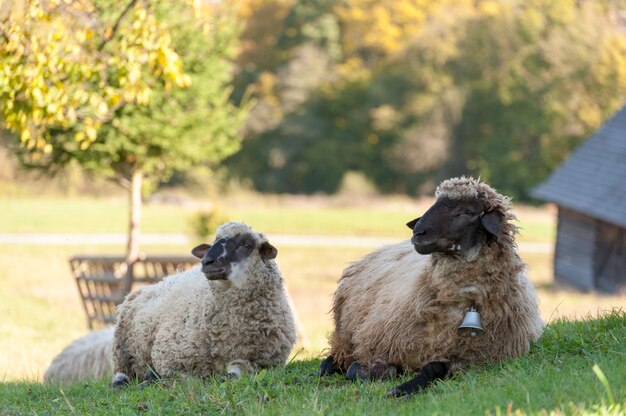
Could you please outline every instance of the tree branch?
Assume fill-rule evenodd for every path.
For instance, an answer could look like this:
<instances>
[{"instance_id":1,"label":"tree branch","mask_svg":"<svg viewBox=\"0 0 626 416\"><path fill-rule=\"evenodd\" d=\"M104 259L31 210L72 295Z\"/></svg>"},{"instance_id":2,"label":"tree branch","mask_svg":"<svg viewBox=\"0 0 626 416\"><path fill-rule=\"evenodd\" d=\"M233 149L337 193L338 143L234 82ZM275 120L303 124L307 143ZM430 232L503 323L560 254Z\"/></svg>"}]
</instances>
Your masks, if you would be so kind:
<instances>
[{"instance_id":1,"label":"tree branch","mask_svg":"<svg viewBox=\"0 0 626 416\"><path fill-rule=\"evenodd\" d=\"M136 4L138 0L131 0L130 2L118 17L115 22L110 31L105 37L99 46L97 50L101 51L108 42L112 39L120 24L122 20L132 7Z\"/></svg>"}]
</instances>

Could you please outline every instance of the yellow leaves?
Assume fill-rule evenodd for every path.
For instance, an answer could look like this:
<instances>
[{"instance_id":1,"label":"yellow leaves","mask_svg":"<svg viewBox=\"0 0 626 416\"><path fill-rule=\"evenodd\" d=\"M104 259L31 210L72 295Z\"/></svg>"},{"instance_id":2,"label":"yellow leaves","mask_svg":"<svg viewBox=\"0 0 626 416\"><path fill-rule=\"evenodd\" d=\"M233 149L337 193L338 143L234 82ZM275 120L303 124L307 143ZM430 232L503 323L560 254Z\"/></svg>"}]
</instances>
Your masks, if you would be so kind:
<instances>
[{"instance_id":1,"label":"yellow leaves","mask_svg":"<svg viewBox=\"0 0 626 416\"><path fill-rule=\"evenodd\" d=\"M580 108L577 112L578 119L583 122L583 124L592 128L598 127L603 120L605 118L598 107L588 105Z\"/></svg>"},{"instance_id":2,"label":"yellow leaves","mask_svg":"<svg viewBox=\"0 0 626 416\"><path fill-rule=\"evenodd\" d=\"M428 19L441 13L449 13L450 9L467 8L474 7L472 1L438 0L429 1L423 0L389 0L384 2L377 0L346 0L335 6L335 11L341 23L342 29L342 44L345 54L349 56L363 52L375 52L378 56L385 57L402 50L408 46L413 39L420 35Z\"/></svg>"},{"instance_id":3,"label":"yellow leaves","mask_svg":"<svg viewBox=\"0 0 626 416\"><path fill-rule=\"evenodd\" d=\"M478 8L481 13L486 16L494 17L499 15L502 11L502 5L497 1L489 0L487 1L483 1L479 3Z\"/></svg>"},{"instance_id":4,"label":"yellow leaves","mask_svg":"<svg viewBox=\"0 0 626 416\"><path fill-rule=\"evenodd\" d=\"M82 130L76 131L74 138L79 144L79 148L82 150L86 150L96 140L98 128L100 127L100 123L92 118L87 118L84 122L82 126Z\"/></svg>"},{"instance_id":5,"label":"yellow leaves","mask_svg":"<svg viewBox=\"0 0 626 416\"><path fill-rule=\"evenodd\" d=\"M594 72L600 83L609 88L612 88L618 91L626 92L626 39L622 36L612 36L604 41L602 46L600 55L598 61L598 65L594 68Z\"/></svg>"},{"instance_id":6,"label":"yellow leaves","mask_svg":"<svg viewBox=\"0 0 626 416\"><path fill-rule=\"evenodd\" d=\"M85 135L88 140L92 142L96 140L97 135L97 131L95 127L91 125L85 127Z\"/></svg>"},{"instance_id":7,"label":"yellow leaves","mask_svg":"<svg viewBox=\"0 0 626 416\"><path fill-rule=\"evenodd\" d=\"M139 104L147 104L149 101L151 95L151 91L150 88L146 87L147 88L143 88L137 92L136 97L136 102Z\"/></svg>"},{"instance_id":8,"label":"yellow leaves","mask_svg":"<svg viewBox=\"0 0 626 416\"><path fill-rule=\"evenodd\" d=\"M79 30L75 33L75 37L78 42L83 43L94 38L94 32L90 30L86 29L83 30ZM108 28L106 32L110 34L111 33L112 33L110 28Z\"/></svg>"},{"instance_id":9,"label":"yellow leaves","mask_svg":"<svg viewBox=\"0 0 626 416\"><path fill-rule=\"evenodd\" d=\"M233 2L238 6L237 11L238 16L243 19L247 19L252 18L263 8L268 6L272 6L277 8L284 9L290 8L293 4L295 0L237 0Z\"/></svg>"},{"instance_id":10,"label":"yellow leaves","mask_svg":"<svg viewBox=\"0 0 626 416\"><path fill-rule=\"evenodd\" d=\"M94 19L96 13L90 2L79 2L68 0L32 0L17 7L10 6L11 19L0 20L0 30L3 36L0 46L0 127L9 129L17 134L23 144L34 151L51 152L49 130L77 129L73 138L83 150L96 140L101 123L110 120L113 111L124 104L145 105L150 102L154 88L185 88L191 86L191 77L184 71L182 59L174 48L169 31L143 2L138 2L130 13L123 19L115 31L111 28L95 31ZM105 38L108 43L104 50L99 51L98 46Z\"/></svg>"},{"instance_id":11,"label":"yellow leaves","mask_svg":"<svg viewBox=\"0 0 626 416\"><path fill-rule=\"evenodd\" d=\"M147 10L139 5L138 4L135 8L135 12L136 20L139 22L143 22L147 19L148 15L147 14Z\"/></svg>"},{"instance_id":12,"label":"yellow leaves","mask_svg":"<svg viewBox=\"0 0 626 416\"><path fill-rule=\"evenodd\" d=\"M115 107L119 105L122 99L122 97L119 91L110 87L106 87L108 88L105 88L105 96L110 107Z\"/></svg>"},{"instance_id":13,"label":"yellow leaves","mask_svg":"<svg viewBox=\"0 0 626 416\"><path fill-rule=\"evenodd\" d=\"M100 118L104 118L107 116L109 109L109 108L105 102L103 101L97 105L96 111L98 115Z\"/></svg>"},{"instance_id":14,"label":"yellow leaves","mask_svg":"<svg viewBox=\"0 0 626 416\"><path fill-rule=\"evenodd\" d=\"M127 76L127 79L130 84L137 84L140 78L141 74L140 69L137 65L133 65L130 69Z\"/></svg>"},{"instance_id":15,"label":"yellow leaves","mask_svg":"<svg viewBox=\"0 0 626 416\"><path fill-rule=\"evenodd\" d=\"M340 79L355 81L358 80L364 80L368 79L371 75L371 71L366 68L363 62L360 58L356 57L350 57L337 67L336 71Z\"/></svg>"},{"instance_id":16,"label":"yellow leaves","mask_svg":"<svg viewBox=\"0 0 626 416\"><path fill-rule=\"evenodd\" d=\"M31 95L33 99L35 102L34 104L38 107L44 106L43 105L43 97L42 93L40 89L36 87L37 88L32 89L31 91Z\"/></svg>"},{"instance_id":17,"label":"yellow leaves","mask_svg":"<svg viewBox=\"0 0 626 416\"><path fill-rule=\"evenodd\" d=\"M20 138L20 139L22 143L26 143L30 141L32 137L30 130L26 129L22 130Z\"/></svg>"},{"instance_id":18,"label":"yellow leaves","mask_svg":"<svg viewBox=\"0 0 626 416\"><path fill-rule=\"evenodd\" d=\"M44 17L45 13L41 4L37 4L37 2L33 2L30 6L31 6L28 11L29 17L35 19L40 20Z\"/></svg>"}]
</instances>

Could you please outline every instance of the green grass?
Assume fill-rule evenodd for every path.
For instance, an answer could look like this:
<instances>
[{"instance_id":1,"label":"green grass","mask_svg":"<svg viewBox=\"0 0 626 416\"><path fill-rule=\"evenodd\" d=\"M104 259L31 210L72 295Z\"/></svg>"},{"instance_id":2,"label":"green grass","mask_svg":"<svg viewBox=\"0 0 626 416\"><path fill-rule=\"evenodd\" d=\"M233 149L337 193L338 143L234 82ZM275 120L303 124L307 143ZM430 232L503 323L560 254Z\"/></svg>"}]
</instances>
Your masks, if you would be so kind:
<instances>
[{"instance_id":1,"label":"green grass","mask_svg":"<svg viewBox=\"0 0 626 416\"><path fill-rule=\"evenodd\" d=\"M151 386L143 390L134 385L122 391L109 388L106 381L59 386L24 382L0 384L0 415L15 415L117 414L124 415L147 414L195 414L340 415L417 414L458 415L510 414L569 415L623 415L626 411L626 346L626 313L617 310L602 317L575 322L560 321L550 324L542 337L527 356L506 362L473 369L450 380L438 383L423 393L408 399L388 399L384 397L385 391L408 378L387 382L349 382L339 376L320 379L314 376L320 360L293 361L283 369L266 370L255 376L247 376L240 380L175 380L166 385ZM600 378L594 370L594 365L601 370Z\"/></svg>"},{"instance_id":2,"label":"green grass","mask_svg":"<svg viewBox=\"0 0 626 416\"><path fill-rule=\"evenodd\" d=\"M403 224L412 218L413 213L403 210L373 210L364 208L302 207L267 207L251 205L247 207L222 208L223 214L231 220L243 221L267 233L353 235L402 235L406 234ZM35 201L28 199L18 199L14 200L0 199L0 230L13 233L28 232L44 233L49 232L85 233L92 232L126 232L127 205L123 199L46 199ZM194 210L174 205L154 205L146 204L143 211L142 230L147 233L180 233L187 231L187 220Z\"/></svg>"},{"instance_id":3,"label":"green grass","mask_svg":"<svg viewBox=\"0 0 626 416\"><path fill-rule=\"evenodd\" d=\"M409 232L403 224L424 212L422 208L377 205L372 207L343 207L325 206L315 203L305 206L289 206L285 204L267 204L261 197L246 204L223 205L220 210L228 219L245 222L264 232L277 234L391 236L406 238ZM124 198L47 198L25 198L12 199L0 198L0 232L16 233L125 233L127 224L127 206ZM188 221L194 210L185 206L150 204L144 204L141 227L144 233L185 233L189 230ZM547 242L554 241L554 226L550 218L540 219L520 215L521 240Z\"/></svg>"}]
</instances>

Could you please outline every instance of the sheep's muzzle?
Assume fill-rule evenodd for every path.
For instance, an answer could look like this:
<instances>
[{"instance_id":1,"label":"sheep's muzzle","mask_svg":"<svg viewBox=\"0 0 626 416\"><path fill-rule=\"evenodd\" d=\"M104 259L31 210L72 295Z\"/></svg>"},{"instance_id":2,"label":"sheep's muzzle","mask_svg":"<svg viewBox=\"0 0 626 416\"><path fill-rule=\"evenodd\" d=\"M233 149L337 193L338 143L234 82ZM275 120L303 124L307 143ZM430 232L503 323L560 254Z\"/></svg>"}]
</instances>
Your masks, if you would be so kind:
<instances>
[{"instance_id":1,"label":"sheep's muzzle","mask_svg":"<svg viewBox=\"0 0 626 416\"><path fill-rule=\"evenodd\" d=\"M415 249L419 254L426 255L431 254L437 251L438 249L438 244L437 242L431 243L419 243L414 235L411 241Z\"/></svg>"},{"instance_id":2,"label":"sheep's muzzle","mask_svg":"<svg viewBox=\"0 0 626 416\"><path fill-rule=\"evenodd\" d=\"M230 272L230 264L232 255L229 252L228 246L233 244L229 239L222 238L216 241L204 255L201 261L202 265L202 270L208 280L226 280ZM231 252L233 251L231 247Z\"/></svg>"},{"instance_id":3,"label":"sheep's muzzle","mask_svg":"<svg viewBox=\"0 0 626 416\"><path fill-rule=\"evenodd\" d=\"M204 267L202 270L204 274L208 280L227 280L228 273L227 272L226 268L212 268Z\"/></svg>"}]
</instances>

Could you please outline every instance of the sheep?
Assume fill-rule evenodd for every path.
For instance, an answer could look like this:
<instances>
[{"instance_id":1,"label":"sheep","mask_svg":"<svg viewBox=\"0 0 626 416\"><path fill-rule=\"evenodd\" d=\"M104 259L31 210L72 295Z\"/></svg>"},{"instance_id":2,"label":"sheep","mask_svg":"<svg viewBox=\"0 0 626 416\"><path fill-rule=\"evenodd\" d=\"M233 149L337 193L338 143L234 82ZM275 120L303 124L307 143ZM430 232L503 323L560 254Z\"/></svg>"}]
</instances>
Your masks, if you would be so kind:
<instances>
[{"instance_id":1,"label":"sheep","mask_svg":"<svg viewBox=\"0 0 626 416\"><path fill-rule=\"evenodd\" d=\"M53 360L44 375L44 383L68 383L80 380L92 379L95 380L110 377L113 373L112 354L112 343L114 331L114 327L107 327L100 330L91 332L86 335L75 340L70 344L57 356Z\"/></svg>"},{"instance_id":2,"label":"sheep","mask_svg":"<svg viewBox=\"0 0 626 416\"><path fill-rule=\"evenodd\" d=\"M414 231L411 240L383 247L349 266L343 273L334 294L332 311L335 328L329 338L330 354L320 365L319 376L342 373L349 379L387 379L401 373L416 373L415 377L389 391L387 396L398 397L417 393L438 379L443 379L464 370L469 366L508 359L527 353L531 342L539 338L544 328L535 291L526 274L526 267L518 254L515 239L518 229L510 222L517 219L511 210L510 200L485 183L470 177L456 177L444 181L435 189L436 202L423 215L406 225ZM473 307L479 313L484 330L459 330L464 317Z\"/></svg>"},{"instance_id":3,"label":"sheep","mask_svg":"<svg viewBox=\"0 0 626 416\"><path fill-rule=\"evenodd\" d=\"M284 365L296 340L294 320L287 299L282 278L275 260L277 252L264 235L255 232L245 224L230 222L218 227L213 245L200 244L191 251L202 263L186 271L169 277L157 284L143 287L127 296L117 311L116 328L113 341L114 387L120 387L128 383L131 378L144 378L144 385L157 379L178 374L204 377L215 374L237 376L264 368Z\"/></svg>"}]
</instances>

